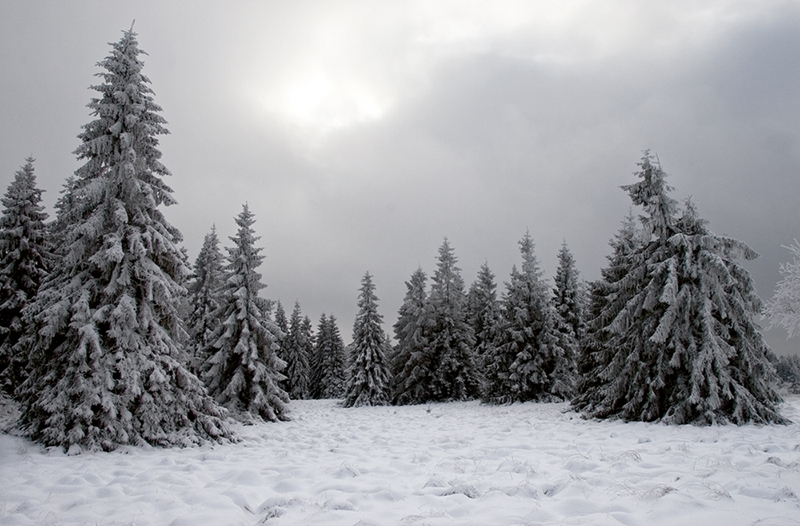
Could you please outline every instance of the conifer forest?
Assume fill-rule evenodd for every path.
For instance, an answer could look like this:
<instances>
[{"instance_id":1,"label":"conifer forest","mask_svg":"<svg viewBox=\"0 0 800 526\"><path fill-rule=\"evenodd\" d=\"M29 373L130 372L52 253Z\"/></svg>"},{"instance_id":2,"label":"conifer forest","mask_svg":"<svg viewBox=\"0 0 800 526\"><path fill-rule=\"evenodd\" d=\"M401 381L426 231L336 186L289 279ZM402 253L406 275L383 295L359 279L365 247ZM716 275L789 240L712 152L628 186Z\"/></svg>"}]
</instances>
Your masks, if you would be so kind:
<instances>
[{"instance_id":1,"label":"conifer forest","mask_svg":"<svg viewBox=\"0 0 800 526\"><path fill-rule=\"evenodd\" d=\"M361 283L352 283L353 327L341 327L336 312L328 311L315 320L303 312L302 298L270 298L269 280L259 270L270 250L259 235L274 225L259 223L259 209L245 202L230 215L235 234L224 240L211 225L196 255L183 248L184 236L165 216L165 207L182 206L168 183L170 159L163 159L158 140L169 132L145 66L146 56L132 27L111 45L101 62L75 154L81 167L66 179L51 214L45 209L36 177L36 158L23 155L3 198L0 222L0 391L16 417L2 427L10 441L88 462L121 452L202 451L205 459L221 462L224 448L277 448L300 439L300 426L320 426L306 453L331 477L374 488L383 504L334 496L349 490L317 488L289 481L288 472L300 477L296 449L270 450L270 471L237 472L231 483L276 488L269 496L244 492L231 498L251 523L290 524L315 523L314 514L326 524L491 524L506 505L523 519L508 524L555 524L559 517L583 517L581 524L645 524L657 506L692 491L672 475L655 473L624 483L648 511L629 503L630 497L611 489L583 511L578 502L599 470L597 483L616 469L644 471L662 433L675 463L694 453L677 445L690 439L701 449L718 440L759 442L771 436L751 461L703 452L706 469L733 462L746 472L754 461L786 477L760 494L732 489L733 475L717 483L694 481L721 500L759 499L758 515L779 502L778 517L800 506L796 428L800 407L793 402L800 391L800 360L775 354L763 337L762 325L785 328L791 337L800 334L800 245L789 243L773 297L760 299L745 263L759 256L745 241L712 232L692 198L682 198L653 150L630 162L632 175L618 191L627 198L597 280L586 280L566 239L557 254L537 254L536 241L524 224L519 228L518 259L510 270L483 264L470 284L459 264L458 249L443 232L430 269L409 268L402 305L393 313L381 301L380 268L364 268ZM524 424L531 444L575 448L551 466L549 461L498 457L519 446L498 437ZM390 478L432 462L436 465L409 489L410 477L381 483L379 469ZM325 460L317 450L353 454L368 443L384 453ZM588 427L601 430L590 436L621 436L609 448L580 436ZM561 512L533 512L561 491ZM410 458L388 455L412 439L419 452ZM558 261L555 275L546 277L540 264L543 258ZM227 517L192 518L193 523L227 523ZM170 523L153 510L142 512L156 523ZM460 499L449 504L427 504L427 498ZM695 517L720 517L722 506ZM185 508L169 518L193 516ZM458 457L445 455L446 448L462 451ZM410 504L393 515L399 500Z\"/></svg>"}]
</instances>

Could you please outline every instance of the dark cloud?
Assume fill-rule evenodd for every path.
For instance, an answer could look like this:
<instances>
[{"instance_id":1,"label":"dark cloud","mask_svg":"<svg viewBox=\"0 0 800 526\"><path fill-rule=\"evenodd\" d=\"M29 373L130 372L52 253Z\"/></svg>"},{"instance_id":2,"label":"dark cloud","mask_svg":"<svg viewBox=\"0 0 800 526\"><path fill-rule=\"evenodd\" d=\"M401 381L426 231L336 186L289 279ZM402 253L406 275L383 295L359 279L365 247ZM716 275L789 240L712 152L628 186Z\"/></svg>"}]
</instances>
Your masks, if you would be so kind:
<instances>
[{"instance_id":1,"label":"dark cloud","mask_svg":"<svg viewBox=\"0 0 800 526\"><path fill-rule=\"evenodd\" d=\"M745 241L763 255L748 265L763 298L769 296L778 278L778 264L789 256L780 246L799 236L800 210L796 203L800 158L800 12L796 3L710 4L697 10L692 2L653 10L612 2L569 25L524 3L514 6L521 22L494 13L470 14L470 6L419 9L401 4L361 9L357 3L236 4L189 7L180 3L84 3L21 4L5 10L0 24L1 172L8 182L29 153L38 158L37 173L51 205L64 179L79 165L72 155L81 126L90 120L87 108L97 63L135 17L150 79L172 134L162 138L163 161L174 175L169 181L180 204L167 211L193 257L214 222L225 245L244 201L253 209L266 260L262 269L268 297L280 298L289 310L296 298L316 322L322 312L336 314L347 339L355 312L360 279L367 270L373 273L387 328L393 323L410 275L419 265L432 274L439 244L448 235L468 283L486 259L501 283L519 258L517 242L529 228L545 274L552 277L561 240L567 241L585 278L598 278L611 239L631 204L619 185L631 183L643 148L658 153L680 200L691 195L713 230ZM317 112L343 124L319 128L291 122L282 88L307 72L337 82L334 105ZM359 116L358 89L375 99L377 118ZM774 330L769 341L782 353L798 347Z\"/></svg>"}]
</instances>

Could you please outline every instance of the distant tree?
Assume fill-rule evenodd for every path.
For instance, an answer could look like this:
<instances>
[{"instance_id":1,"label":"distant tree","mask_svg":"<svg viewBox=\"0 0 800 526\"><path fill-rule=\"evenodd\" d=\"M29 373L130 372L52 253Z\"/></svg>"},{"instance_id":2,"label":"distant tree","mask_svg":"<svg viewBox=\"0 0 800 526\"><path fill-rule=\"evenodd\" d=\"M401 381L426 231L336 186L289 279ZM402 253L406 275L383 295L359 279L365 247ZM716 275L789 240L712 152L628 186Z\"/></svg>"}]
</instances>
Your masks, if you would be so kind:
<instances>
[{"instance_id":1,"label":"distant tree","mask_svg":"<svg viewBox=\"0 0 800 526\"><path fill-rule=\"evenodd\" d=\"M386 405L389 401L389 390L390 372L386 358L387 340L382 327L382 317L377 311L378 300L374 292L375 288L371 275L367 272L362 280L362 286L358 301L359 312L356 317L353 330L352 361L344 399L344 407L351 407L369 405Z\"/></svg>"},{"instance_id":2,"label":"distant tree","mask_svg":"<svg viewBox=\"0 0 800 526\"><path fill-rule=\"evenodd\" d=\"M487 354L491 354L500 336L502 317L500 306L497 296L497 287L494 274L490 269L487 262L480 267L476 280L470 287L468 294L467 311L467 322L473 329L475 336L475 356L477 364L484 364L484 359Z\"/></svg>"},{"instance_id":3,"label":"distant tree","mask_svg":"<svg viewBox=\"0 0 800 526\"><path fill-rule=\"evenodd\" d=\"M581 341L585 331L585 314L584 310L585 304L579 274L573 257L565 241L558 255L558 265L556 273L553 301L554 307L561 318L566 324L566 328L576 341Z\"/></svg>"},{"instance_id":4,"label":"distant tree","mask_svg":"<svg viewBox=\"0 0 800 526\"><path fill-rule=\"evenodd\" d=\"M427 277L422 269L418 268L406 283L407 291L402 305L399 310L399 318L393 327L397 344L391 362L392 392L392 402L400 405L422 403L432 398L431 388L436 365L428 344L428 337L432 320L427 299L426 286Z\"/></svg>"},{"instance_id":5,"label":"distant tree","mask_svg":"<svg viewBox=\"0 0 800 526\"><path fill-rule=\"evenodd\" d=\"M340 398L344 396L347 377L347 359L343 342L334 315L327 316L323 314L320 320L316 337L312 375L312 397L320 399Z\"/></svg>"},{"instance_id":6,"label":"distant tree","mask_svg":"<svg viewBox=\"0 0 800 526\"><path fill-rule=\"evenodd\" d=\"M556 327L556 314L551 304L547 285L542 279L531 236L527 232L519 243L523 261L521 271L514 266L511 273L511 281L506 284L506 292L503 299L504 325L501 339L487 365L487 389L484 396L484 401L496 403L564 398L570 395L571 387L568 383L569 358L559 344L559 337Z\"/></svg>"},{"instance_id":7,"label":"distant tree","mask_svg":"<svg viewBox=\"0 0 800 526\"><path fill-rule=\"evenodd\" d=\"M22 314L23 310L34 298L52 263L47 240L46 214L41 203L42 190L37 188L33 165L34 159L29 157L23 167L17 171L2 200L3 210L0 219L0 389L13 396L15 390L25 378L28 359L26 351L16 345L27 329L27 323Z\"/></svg>"},{"instance_id":8,"label":"distant tree","mask_svg":"<svg viewBox=\"0 0 800 526\"><path fill-rule=\"evenodd\" d=\"M432 399L436 401L472 399L480 395L480 385L474 361L474 334L472 328L466 323L466 296L463 282L454 252L446 238L439 250L439 257L429 297L431 324L428 346L435 365L431 390Z\"/></svg>"},{"instance_id":9,"label":"distant tree","mask_svg":"<svg viewBox=\"0 0 800 526\"><path fill-rule=\"evenodd\" d=\"M777 373L782 386L789 394L800 394L800 356L793 355L791 356L781 356L778 360L776 367Z\"/></svg>"},{"instance_id":10,"label":"distant tree","mask_svg":"<svg viewBox=\"0 0 800 526\"><path fill-rule=\"evenodd\" d=\"M310 367L311 352L314 348L311 339L311 323L309 319L302 316L299 302L295 302L294 308L288 323L288 331L283 343L283 355L287 363L285 384L287 392L292 399L306 399L310 397L310 376L311 372Z\"/></svg>"},{"instance_id":11,"label":"distant tree","mask_svg":"<svg viewBox=\"0 0 800 526\"><path fill-rule=\"evenodd\" d=\"M97 118L85 126L76 155L86 162L76 172L71 209L60 217L64 221L63 256L40 288L35 301L24 310L36 324L30 334L30 375L17 391L21 404L21 425L28 436L49 446L110 450L121 444L184 445L233 436L223 421L224 412L208 395L200 380L185 368L186 355L179 343L184 335L177 309L178 299L186 290L179 284L188 272L177 244L181 238L179 231L168 223L159 208L174 203L171 190L161 179L170 173L159 161L158 136L167 132L142 68L136 34L127 30L106 59L99 63L103 83L92 88L101 94L88 105Z\"/></svg>"},{"instance_id":12,"label":"distant tree","mask_svg":"<svg viewBox=\"0 0 800 526\"><path fill-rule=\"evenodd\" d=\"M212 336L221 323L217 312L221 305L220 299L221 289L224 279L224 257L219 248L219 239L216 233L216 229L213 225L211 232L205 235L203 244L194 265L194 271L188 286L189 315L187 324L189 336L188 344L189 356L194 369L197 373L201 365L208 357L202 354L203 350L211 348Z\"/></svg>"},{"instance_id":13,"label":"distant tree","mask_svg":"<svg viewBox=\"0 0 800 526\"><path fill-rule=\"evenodd\" d=\"M781 400L771 384L775 373L768 359L770 353L753 319L761 306L748 272L733 261L738 258L753 259L758 255L742 242L710 233L692 203L688 201L680 217L677 203L670 197L664 171L647 151L640 163L639 182L624 186L634 204L644 208L642 245L625 257L627 272L617 281L603 284L607 292L601 319L610 321L600 331L594 369L586 373L596 379L572 402L588 416L629 420L706 424L719 422L746 423L785 422L774 407Z\"/></svg>"},{"instance_id":14,"label":"distant tree","mask_svg":"<svg viewBox=\"0 0 800 526\"><path fill-rule=\"evenodd\" d=\"M256 270L265 257L258 253L263 249L255 247L256 237L252 228L256 219L245 204L242 211L236 219L238 227L237 235L230 238L234 245L228 252L227 279L221 291L220 302L222 306L216 311L221 323L209 338L212 344L202 352L209 357L203 366L203 378L208 386L210 394L221 404L246 421L255 416L268 421L287 420L289 397L279 384L285 378L282 373L286 364L276 354L280 330L269 318L270 302L257 294L267 286L261 283L261 276Z\"/></svg>"},{"instance_id":15,"label":"distant tree","mask_svg":"<svg viewBox=\"0 0 800 526\"><path fill-rule=\"evenodd\" d=\"M765 313L770 320L770 328L779 326L787 330L790 338L800 335L800 243L795 239L794 244L785 247L793 254L793 261L788 263L781 263L780 268L782 279L777 285L772 297L766 305Z\"/></svg>"},{"instance_id":16,"label":"distant tree","mask_svg":"<svg viewBox=\"0 0 800 526\"><path fill-rule=\"evenodd\" d=\"M576 362L580 353L580 343L585 334L585 298L574 259L565 241L558 254L558 265L555 278L555 286L553 290L553 305L556 315L556 330L558 334L558 345L564 352L562 363L563 368L555 373L561 377L560 384L565 386L563 393L568 399L573 394L577 378L577 369Z\"/></svg>"}]
</instances>

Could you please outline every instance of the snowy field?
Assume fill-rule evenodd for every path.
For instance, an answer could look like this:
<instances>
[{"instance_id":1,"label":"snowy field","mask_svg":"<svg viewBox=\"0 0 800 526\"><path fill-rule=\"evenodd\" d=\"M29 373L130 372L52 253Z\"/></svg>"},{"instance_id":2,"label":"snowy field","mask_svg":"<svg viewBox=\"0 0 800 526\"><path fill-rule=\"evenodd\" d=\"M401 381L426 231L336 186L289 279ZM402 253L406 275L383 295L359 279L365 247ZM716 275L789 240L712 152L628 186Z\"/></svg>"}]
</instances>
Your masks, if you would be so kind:
<instances>
[{"instance_id":1,"label":"snowy field","mask_svg":"<svg viewBox=\"0 0 800 526\"><path fill-rule=\"evenodd\" d=\"M334 401L292 401L292 422L237 427L242 442L230 445L172 450L132 448L75 456L45 450L22 438L0 433L0 525L56 524L107 525L501 525L754 525L767 526L800 525L800 425L698 427L583 421L564 404L520 404L496 407L473 402L404 407L339 408ZM782 407L783 415L800 422L800 398L792 398Z\"/></svg>"}]
</instances>

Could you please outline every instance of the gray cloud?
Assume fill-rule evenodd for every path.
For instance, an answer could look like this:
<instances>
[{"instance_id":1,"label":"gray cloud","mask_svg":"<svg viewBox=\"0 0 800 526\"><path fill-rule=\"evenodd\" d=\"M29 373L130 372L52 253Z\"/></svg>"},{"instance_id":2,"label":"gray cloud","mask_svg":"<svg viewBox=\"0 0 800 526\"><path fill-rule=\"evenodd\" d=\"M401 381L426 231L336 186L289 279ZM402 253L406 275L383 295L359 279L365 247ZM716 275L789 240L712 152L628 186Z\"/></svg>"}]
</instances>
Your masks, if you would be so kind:
<instances>
[{"instance_id":1,"label":"gray cloud","mask_svg":"<svg viewBox=\"0 0 800 526\"><path fill-rule=\"evenodd\" d=\"M0 120L0 176L8 181L31 152L49 205L55 201L62 181L79 166L72 155L81 126L90 120L86 108L97 63L134 17L146 58L146 69L172 133L162 139L163 161L174 175L169 181L180 204L166 213L182 231L192 259L213 222L224 241L235 232L233 217L249 202L267 259L262 269L269 297L280 298L289 309L296 298L315 321L322 312L334 313L349 336L361 277L366 269L373 273L387 327L393 323L409 276L418 265L432 273L439 244L448 235L469 283L485 259L502 282L518 259L517 240L530 228L544 272L552 277L561 241L566 239L585 278L597 278L608 244L630 204L618 185L630 183L643 148L658 153L679 199L691 195L712 229L745 241L763 255L749 264L762 297L768 297L778 279L778 263L789 258L780 246L799 236L800 212L796 202L800 157L800 10L794 2L690 2L648 7L617 1L564 11L552 3L509 3L504 12L481 4L372 3L212 4L190 9L181 3L86 3L19 4L5 10L0 26ZM778 331L769 333L770 342L780 353L798 349Z\"/></svg>"}]
</instances>

